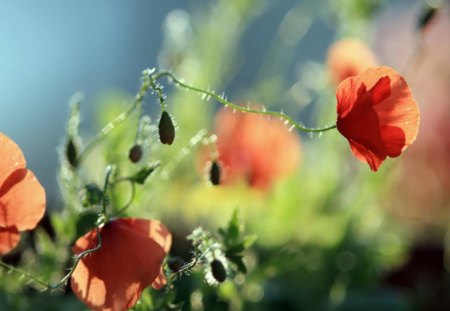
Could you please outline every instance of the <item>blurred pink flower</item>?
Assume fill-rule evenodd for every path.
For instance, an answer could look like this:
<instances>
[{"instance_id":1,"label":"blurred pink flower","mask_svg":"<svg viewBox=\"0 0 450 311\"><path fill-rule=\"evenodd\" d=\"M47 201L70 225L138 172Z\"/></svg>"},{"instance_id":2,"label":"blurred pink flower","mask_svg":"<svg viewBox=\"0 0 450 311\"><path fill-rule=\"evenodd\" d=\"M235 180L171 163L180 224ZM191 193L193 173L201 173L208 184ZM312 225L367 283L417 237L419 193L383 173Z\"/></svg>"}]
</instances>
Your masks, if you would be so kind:
<instances>
[{"instance_id":1,"label":"blurred pink flower","mask_svg":"<svg viewBox=\"0 0 450 311\"><path fill-rule=\"evenodd\" d=\"M334 42L329 49L327 55L327 66L331 80L334 85L338 85L342 81L349 77L356 76L358 75L370 67L377 66L377 61L375 55L370 48L362 41L355 38L347 38Z\"/></svg>"},{"instance_id":2,"label":"blurred pink flower","mask_svg":"<svg viewBox=\"0 0 450 311\"><path fill-rule=\"evenodd\" d=\"M215 131L218 137L217 141L218 159L222 169L222 182L228 184L242 180L246 181L250 186L261 189L268 189L275 180L293 173L299 165L301 158L301 146L299 137L288 129L280 120L270 119L266 116L247 113L234 112L223 109L218 112L215 122Z\"/></svg>"}]
</instances>

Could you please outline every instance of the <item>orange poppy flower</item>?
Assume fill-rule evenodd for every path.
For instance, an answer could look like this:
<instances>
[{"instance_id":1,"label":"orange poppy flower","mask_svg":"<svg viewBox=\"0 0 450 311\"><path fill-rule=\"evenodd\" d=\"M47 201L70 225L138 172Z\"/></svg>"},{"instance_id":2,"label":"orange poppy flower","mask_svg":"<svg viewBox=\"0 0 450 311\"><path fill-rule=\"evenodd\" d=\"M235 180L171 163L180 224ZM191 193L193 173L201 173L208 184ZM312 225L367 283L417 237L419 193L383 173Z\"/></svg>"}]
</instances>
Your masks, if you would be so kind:
<instances>
[{"instance_id":1,"label":"orange poppy flower","mask_svg":"<svg viewBox=\"0 0 450 311\"><path fill-rule=\"evenodd\" d=\"M218 113L215 123L217 137L217 146L219 158L223 173L221 178L223 183L231 183L238 180L246 180L250 186L262 189L267 189L275 179L292 173L298 166L301 158L301 147L299 138L295 133L289 132L287 127L280 120L270 119L266 116L238 112L234 113L230 110L223 109Z\"/></svg>"},{"instance_id":2,"label":"orange poppy flower","mask_svg":"<svg viewBox=\"0 0 450 311\"><path fill-rule=\"evenodd\" d=\"M377 66L377 61L375 56L371 49L363 42L354 38L347 38L335 42L329 49L327 56L327 65L332 82L337 85L342 81L349 77L358 75L370 67Z\"/></svg>"},{"instance_id":3,"label":"orange poppy flower","mask_svg":"<svg viewBox=\"0 0 450 311\"><path fill-rule=\"evenodd\" d=\"M93 310L105 310L116 311L128 309L135 305L144 289L151 285L157 289L161 288L166 282L162 267L163 261L171 246L171 234L165 226L158 221L134 218L122 218L111 221L99 230L102 242L101 248L80 260L71 278L71 286L73 291L80 300ZM97 230L93 229L77 240L73 248L74 253L78 254L86 250L94 248L98 243Z\"/></svg>"},{"instance_id":4,"label":"orange poppy flower","mask_svg":"<svg viewBox=\"0 0 450 311\"><path fill-rule=\"evenodd\" d=\"M20 239L20 231L29 230L34 229L43 216L45 211L46 202L45 191L35 176L30 170L26 169L26 162L22 152L18 145L5 135L0 132L0 255L7 253L17 245Z\"/></svg>"},{"instance_id":5,"label":"orange poppy flower","mask_svg":"<svg viewBox=\"0 0 450 311\"><path fill-rule=\"evenodd\" d=\"M415 139L418 131L420 114L417 103L412 96L409 86L401 75L389 67L375 67L367 70L358 76L348 78L339 85L336 92L337 102L337 128L342 135L348 139L352 151L357 158L368 163L372 170L376 171L387 156L392 157L398 157Z\"/></svg>"}]
</instances>

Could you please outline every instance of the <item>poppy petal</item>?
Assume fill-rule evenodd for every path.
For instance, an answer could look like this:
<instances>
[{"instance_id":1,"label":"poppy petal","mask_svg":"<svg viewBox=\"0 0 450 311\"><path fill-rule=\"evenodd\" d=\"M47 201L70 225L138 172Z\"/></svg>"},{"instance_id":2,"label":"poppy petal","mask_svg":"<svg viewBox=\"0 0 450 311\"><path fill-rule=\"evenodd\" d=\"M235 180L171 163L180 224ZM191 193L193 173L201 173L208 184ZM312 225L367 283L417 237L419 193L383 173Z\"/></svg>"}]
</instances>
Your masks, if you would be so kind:
<instances>
[{"instance_id":1,"label":"poppy petal","mask_svg":"<svg viewBox=\"0 0 450 311\"><path fill-rule=\"evenodd\" d=\"M356 142L355 141L349 140L352 152L358 159L364 162L368 163L372 171L377 171L382 162L385 160L386 156L378 155L374 154L371 150Z\"/></svg>"},{"instance_id":2,"label":"poppy petal","mask_svg":"<svg viewBox=\"0 0 450 311\"><path fill-rule=\"evenodd\" d=\"M391 158L397 157L401 154L402 150L405 145L405 134L403 130L397 127L391 126L381 126L381 133L382 139L385 145L386 154Z\"/></svg>"},{"instance_id":3,"label":"poppy petal","mask_svg":"<svg viewBox=\"0 0 450 311\"><path fill-rule=\"evenodd\" d=\"M131 219L117 219L105 225L101 230L102 245L100 249L82 259L73 273L71 280L71 286L77 297L93 310L124 310L132 307L138 300L143 290L155 280L159 273L165 254L165 250L153 238L154 231L151 230L153 222L148 220L129 218ZM74 252L78 254L97 245L97 234L95 230L91 231L79 238L73 248Z\"/></svg>"},{"instance_id":4,"label":"poppy petal","mask_svg":"<svg viewBox=\"0 0 450 311\"><path fill-rule=\"evenodd\" d=\"M420 113L417 105L405 80L395 71L388 67L377 67L368 69L358 76L344 80L339 86L336 93L337 99L337 128L341 134L349 140L353 152L357 158L368 163L372 170L376 171L381 163L387 157L397 157L410 144L414 141L418 131Z\"/></svg>"},{"instance_id":5,"label":"poppy petal","mask_svg":"<svg viewBox=\"0 0 450 311\"><path fill-rule=\"evenodd\" d=\"M380 126L394 126L402 129L405 134L405 144L404 149L414 141L417 135L420 121L420 114L418 106L412 95L411 90L404 78L394 70L388 67L385 66L381 67L370 68L358 77L367 87L369 89L379 81L380 77L388 76L390 80L390 86L391 94L373 107L375 109L379 118Z\"/></svg>"},{"instance_id":6,"label":"poppy petal","mask_svg":"<svg viewBox=\"0 0 450 311\"><path fill-rule=\"evenodd\" d=\"M154 241L158 243L164 250L166 254L170 251L172 241L172 237L170 232L164 224L159 221L155 220L133 219L123 219L123 222L131 226L136 230L142 232L143 234L150 235ZM165 286L167 282L163 268L161 267L159 274L152 284L152 287L158 290Z\"/></svg>"},{"instance_id":7,"label":"poppy petal","mask_svg":"<svg viewBox=\"0 0 450 311\"><path fill-rule=\"evenodd\" d=\"M376 105L379 104L386 99L391 95L391 89L390 85L391 81L389 77L390 76L385 76L381 78L380 78L373 87L369 90L372 102L372 105Z\"/></svg>"},{"instance_id":8,"label":"poppy petal","mask_svg":"<svg viewBox=\"0 0 450 311\"><path fill-rule=\"evenodd\" d=\"M356 150L359 150L358 154L363 154L360 158L367 158L366 154L370 149L370 153L380 159L385 159L385 147L380 134L378 117L374 109L368 93L364 84L362 84L358 89L359 95L352 107L352 109L342 118L338 116L337 124L337 128L342 135L347 138L352 148L357 144ZM338 103L346 99L338 98ZM362 147L365 151L360 151Z\"/></svg>"},{"instance_id":9,"label":"poppy petal","mask_svg":"<svg viewBox=\"0 0 450 311\"><path fill-rule=\"evenodd\" d=\"M0 227L0 255L3 255L7 253L17 246L20 240L20 235L18 230L14 227L10 227L6 228Z\"/></svg>"},{"instance_id":10,"label":"poppy petal","mask_svg":"<svg viewBox=\"0 0 450 311\"><path fill-rule=\"evenodd\" d=\"M337 114L339 119L345 118L350 112L358 101L362 94L366 92L366 87L362 84L354 77L350 77L341 82L338 87L336 92L337 104Z\"/></svg>"},{"instance_id":11,"label":"poppy petal","mask_svg":"<svg viewBox=\"0 0 450 311\"><path fill-rule=\"evenodd\" d=\"M378 117L373 107L372 96L373 92L378 97L377 86L371 85L375 92L367 91L366 85L359 81L358 77L352 77L342 81L336 92L338 117L337 124L338 131L349 141L353 154L360 160L369 164L370 168L375 172L386 157L385 148L379 130L379 124Z\"/></svg>"},{"instance_id":12,"label":"poppy petal","mask_svg":"<svg viewBox=\"0 0 450 311\"><path fill-rule=\"evenodd\" d=\"M122 224L126 225L130 227L134 230L152 238L156 242L163 248L166 253L168 253L170 249L172 241L172 237L170 232L164 224L157 220L150 220L135 218L124 218L120 219Z\"/></svg>"},{"instance_id":13,"label":"poppy petal","mask_svg":"<svg viewBox=\"0 0 450 311\"><path fill-rule=\"evenodd\" d=\"M0 164L1 162L0 169L0 187L10 174L14 172L16 169L25 168L26 162L22 152L19 146L13 141L2 133L0 133Z\"/></svg>"},{"instance_id":14,"label":"poppy petal","mask_svg":"<svg viewBox=\"0 0 450 311\"><path fill-rule=\"evenodd\" d=\"M46 203L45 190L31 171L24 168L17 169L6 178L0 188L0 226L5 227L15 226L20 231L27 230L35 228L37 224L44 215Z\"/></svg>"},{"instance_id":15,"label":"poppy petal","mask_svg":"<svg viewBox=\"0 0 450 311\"><path fill-rule=\"evenodd\" d=\"M150 235L154 241L158 243L164 250L166 254L170 251L172 241L172 237L170 232L164 224L159 221L155 220L148 220L132 218L123 219L123 223L126 223L130 226L146 235ZM152 284L152 287L158 290L165 286L167 282L163 268L161 267L159 274Z\"/></svg>"},{"instance_id":16,"label":"poppy petal","mask_svg":"<svg viewBox=\"0 0 450 311\"><path fill-rule=\"evenodd\" d=\"M161 266L160 272L156 279L153 281L152 286L154 289L159 290L164 287L167 283L167 280L165 276L164 270Z\"/></svg>"}]
</instances>

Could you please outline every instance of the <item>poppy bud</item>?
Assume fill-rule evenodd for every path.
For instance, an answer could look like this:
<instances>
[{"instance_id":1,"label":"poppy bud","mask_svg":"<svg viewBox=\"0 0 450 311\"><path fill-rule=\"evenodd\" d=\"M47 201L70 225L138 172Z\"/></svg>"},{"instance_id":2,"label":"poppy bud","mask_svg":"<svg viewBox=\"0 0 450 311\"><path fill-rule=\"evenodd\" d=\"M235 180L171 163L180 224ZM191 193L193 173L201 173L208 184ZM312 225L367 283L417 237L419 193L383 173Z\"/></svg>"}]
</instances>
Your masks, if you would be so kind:
<instances>
[{"instance_id":1,"label":"poppy bud","mask_svg":"<svg viewBox=\"0 0 450 311\"><path fill-rule=\"evenodd\" d=\"M128 156L131 162L135 163L139 162L142 157L143 151L141 145L137 144L136 144L129 150L129 154Z\"/></svg>"},{"instance_id":2,"label":"poppy bud","mask_svg":"<svg viewBox=\"0 0 450 311\"><path fill-rule=\"evenodd\" d=\"M417 21L417 28L420 30L424 30L430 23L433 19L435 15L438 9L439 8L428 5L426 5L421 11Z\"/></svg>"},{"instance_id":3,"label":"poppy bud","mask_svg":"<svg viewBox=\"0 0 450 311\"><path fill-rule=\"evenodd\" d=\"M77 152L76 147L72 139L69 139L69 140L66 147L66 157L68 161L71 165L73 168L77 167L78 161L77 156L78 156Z\"/></svg>"},{"instance_id":4,"label":"poppy bud","mask_svg":"<svg viewBox=\"0 0 450 311\"><path fill-rule=\"evenodd\" d=\"M168 259L168 266L171 271L176 273L177 272L183 267L185 263L183 259L177 256Z\"/></svg>"},{"instance_id":5,"label":"poppy bud","mask_svg":"<svg viewBox=\"0 0 450 311\"><path fill-rule=\"evenodd\" d=\"M209 177L211 183L216 186L220 184L221 176L221 169L217 161L215 160L214 160L211 165Z\"/></svg>"},{"instance_id":6,"label":"poppy bud","mask_svg":"<svg viewBox=\"0 0 450 311\"><path fill-rule=\"evenodd\" d=\"M220 283L224 282L227 276L227 273L223 264L220 260L214 259L211 263L211 270L212 274L216 281Z\"/></svg>"},{"instance_id":7,"label":"poppy bud","mask_svg":"<svg viewBox=\"0 0 450 311\"><path fill-rule=\"evenodd\" d=\"M161 115L161 116L158 128L159 128L159 134L161 143L170 145L173 143L175 136L175 128L172 120L170 116L167 111L163 111Z\"/></svg>"}]
</instances>

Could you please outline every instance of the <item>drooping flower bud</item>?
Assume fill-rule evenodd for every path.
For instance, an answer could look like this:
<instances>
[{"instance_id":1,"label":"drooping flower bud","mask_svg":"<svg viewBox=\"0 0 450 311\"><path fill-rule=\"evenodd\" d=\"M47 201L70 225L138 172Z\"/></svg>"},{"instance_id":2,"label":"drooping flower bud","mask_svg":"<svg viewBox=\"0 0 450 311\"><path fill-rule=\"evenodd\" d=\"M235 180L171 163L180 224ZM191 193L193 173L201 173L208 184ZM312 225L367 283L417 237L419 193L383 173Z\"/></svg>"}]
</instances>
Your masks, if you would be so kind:
<instances>
[{"instance_id":1,"label":"drooping flower bud","mask_svg":"<svg viewBox=\"0 0 450 311\"><path fill-rule=\"evenodd\" d=\"M217 282L221 283L225 281L226 280L227 274L226 270L223 264L220 260L214 259L211 263L211 271L214 278Z\"/></svg>"},{"instance_id":2,"label":"drooping flower bud","mask_svg":"<svg viewBox=\"0 0 450 311\"><path fill-rule=\"evenodd\" d=\"M438 7L431 6L429 5L425 5L422 9L418 17L417 22L417 28L420 30L424 30L432 21L438 10Z\"/></svg>"},{"instance_id":3,"label":"drooping flower bud","mask_svg":"<svg viewBox=\"0 0 450 311\"><path fill-rule=\"evenodd\" d=\"M172 120L170 116L167 111L164 110L161 115L160 121L158 126L159 130L159 134L161 143L170 145L173 143L175 136L175 128Z\"/></svg>"},{"instance_id":4,"label":"drooping flower bud","mask_svg":"<svg viewBox=\"0 0 450 311\"><path fill-rule=\"evenodd\" d=\"M214 160L211 165L209 175L209 179L212 184L216 186L220 184L221 180L221 168L217 160Z\"/></svg>"},{"instance_id":5,"label":"drooping flower bud","mask_svg":"<svg viewBox=\"0 0 450 311\"><path fill-rule=\"evenodd\" d=\"M139 162L142 157L143 152L142 147L141 145L137 144L136 144L129 150L129 154L128 156L131 162L135 163Z\"/></svg>"},{"instance_id":6,"label":"drooping flower bud","mask_svg":"<svg viewBox=\"0 0 450 311\"><path fill-rule=\"evenodd\" d=\"M183 267L185 263L183 259L178 256L170 258L169 257L167 264L168 262L168 267L169 267L171 271L176 273L177 272Z\"/></svg>"}]
</instances>

